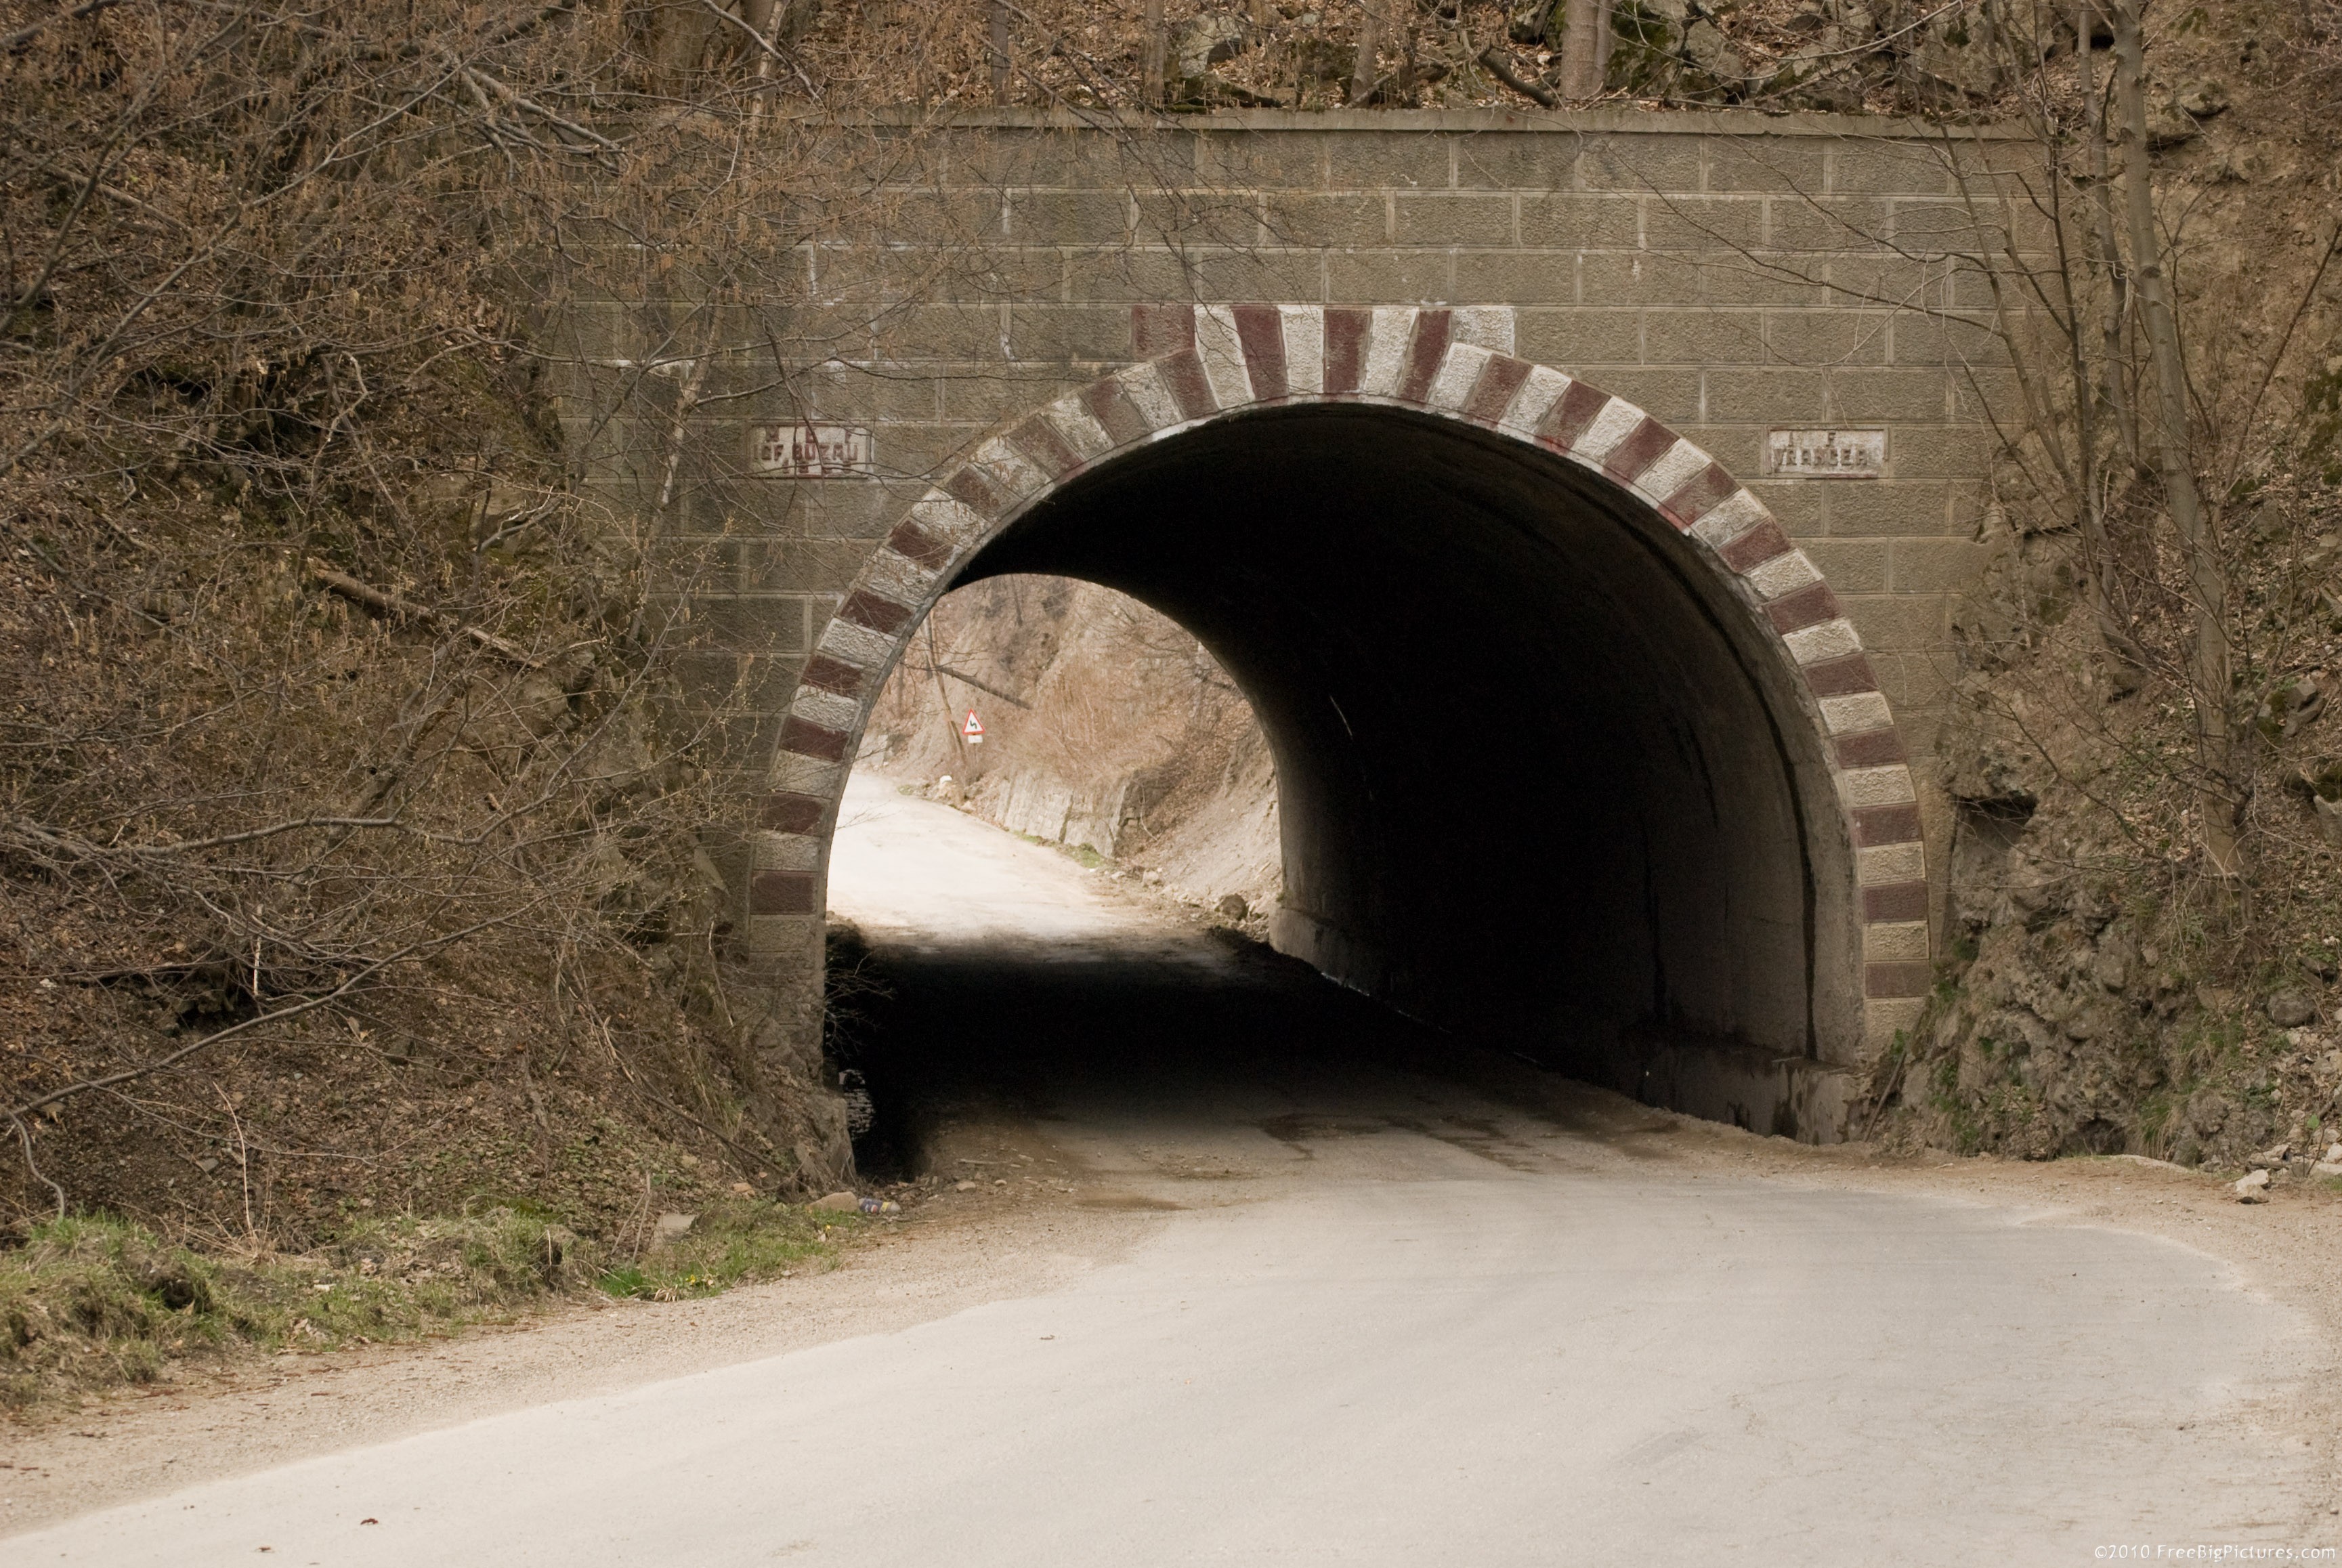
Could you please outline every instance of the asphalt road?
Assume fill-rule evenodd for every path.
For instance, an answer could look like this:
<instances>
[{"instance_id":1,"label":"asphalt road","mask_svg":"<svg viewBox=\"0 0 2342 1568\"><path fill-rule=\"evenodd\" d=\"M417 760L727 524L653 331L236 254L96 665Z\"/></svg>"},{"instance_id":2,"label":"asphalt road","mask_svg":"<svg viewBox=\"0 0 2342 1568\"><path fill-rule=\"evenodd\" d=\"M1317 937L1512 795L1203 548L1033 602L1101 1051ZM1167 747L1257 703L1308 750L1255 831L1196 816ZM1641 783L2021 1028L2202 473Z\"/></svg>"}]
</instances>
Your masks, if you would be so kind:
<instances>
[{"instance_id":1,"label":"asphalt road","mask_svg":"<svg viewBox=\"0 0 2342 1568\"><path fill-rule=\"evenodd\" d=\"M1125 1257L1061 1286L901 1329L342 1452L87 1516L0 1547L12 1563L689 1563L988 1564L1712 1563L2089 1563L2111 1545L2254 1543L2314 1551L2340 1542L2330 1445L2300 1427L2335 1362L2316 1324L2206 1252L2034 1209L1791 1179L1670 1152L1671 1120L1611 1103L1573 1113L1566 1094L1538 1109L1366 1003L1123 897L1060 855L860 779L836 853L831 904L863 925L886 983L861 1045L893 1120L896 1154L966 1173L980 1193L1146 1213L1155 1228Z\"/></svg>"}]
</instances>

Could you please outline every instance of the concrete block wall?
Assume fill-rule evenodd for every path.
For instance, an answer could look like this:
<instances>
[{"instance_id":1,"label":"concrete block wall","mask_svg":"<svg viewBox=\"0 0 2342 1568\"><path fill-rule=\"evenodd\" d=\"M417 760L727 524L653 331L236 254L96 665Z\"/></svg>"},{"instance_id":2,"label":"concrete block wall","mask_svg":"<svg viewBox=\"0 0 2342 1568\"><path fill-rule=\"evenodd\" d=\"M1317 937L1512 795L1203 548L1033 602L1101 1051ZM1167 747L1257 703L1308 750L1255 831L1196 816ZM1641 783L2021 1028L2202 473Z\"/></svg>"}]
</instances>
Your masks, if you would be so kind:
<instances>
[{"instance_id":1,"label":"concrete block wall","mask_svg":"<svg viewBox=\"0 0 2342 1568\"><path fill-rule=\"evenodd\" d=\"M731 759L754 799L806 654L881 540L956 455L1052 399L1147 355L1134 305L1190 302L1510 307L1515 354L1593 382L1694 441L1750 486L1826 576L1861 636L1914 756L1925 759L1951 682L1950 607L1981 566L1975 537L1997 440L1989 411L2014 395L1984 276L1965 257L2039 241L2009 177L2025 144L1990 132L1944 134L1853 118L1737 114L1242 113L1106 126L1003 110L905 137L898 175L856 225L776 259L769 298L739 297L683 326L674 303L613 297L572 307L580 358L603 369L577 378L572 424L615 505L656 514L657 547L673 562L702 689L732 694ZM867 476L791 480L756 474L746 460L751 429L796 419L869 427L876 457ZM1887 464L1877 479L1784 479L1763 469L1768 430L1845 426L1885 429ZM621 362L643 393L617 420L596 424ZM1921 810L1939 877L1948 813L1923 784Z\"/></svg>"}]
</instances>

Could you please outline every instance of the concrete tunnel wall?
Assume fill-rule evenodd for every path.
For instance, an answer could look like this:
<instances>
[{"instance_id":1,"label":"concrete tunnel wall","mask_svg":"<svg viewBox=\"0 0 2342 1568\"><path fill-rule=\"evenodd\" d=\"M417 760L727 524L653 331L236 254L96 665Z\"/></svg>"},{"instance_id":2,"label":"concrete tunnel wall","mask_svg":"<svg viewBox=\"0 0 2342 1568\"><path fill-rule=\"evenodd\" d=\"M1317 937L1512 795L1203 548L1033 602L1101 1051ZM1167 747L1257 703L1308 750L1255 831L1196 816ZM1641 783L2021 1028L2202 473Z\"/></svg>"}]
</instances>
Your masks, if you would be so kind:
<instances>
[{"instance_id":1,"label":"concrete tunnel wall","mask_svg":"<svg viewBox=\"0 0 2342 1568\"><path fill-rule=\"evenodd\" d=\"M1506 320L1458 311L1257 306L1157 312L1157 356L1065 396L976 446L894 530L822 634L782 730L749 876L749 935L775 952L816 912L837 793L876 691L923 614L952 583L998 571L1084 575L1146 598L1202 634L1252 692L1280 760L1291 907L1276 921L1279 944L1342 979L1445 1024L1513 1032L1503 1041L1655 1103L1810 1138L1839 1135L1857 1064L1924 978L1924 859L1909 773L1887 702L1828 585L1755 497L1703 451L1624 400L1479 342Z\"/></svg>"}]
</instances>

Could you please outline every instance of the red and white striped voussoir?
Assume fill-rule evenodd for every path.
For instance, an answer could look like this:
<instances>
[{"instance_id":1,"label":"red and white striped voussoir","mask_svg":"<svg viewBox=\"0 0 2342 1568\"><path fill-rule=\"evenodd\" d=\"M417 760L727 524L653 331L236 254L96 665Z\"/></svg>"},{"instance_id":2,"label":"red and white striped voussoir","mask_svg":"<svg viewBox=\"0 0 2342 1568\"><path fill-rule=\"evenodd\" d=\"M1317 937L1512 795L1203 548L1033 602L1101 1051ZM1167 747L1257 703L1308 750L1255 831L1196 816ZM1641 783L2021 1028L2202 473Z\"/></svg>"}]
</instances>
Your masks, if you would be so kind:
<instances>
[{"instance_id":1,"label":"red and white striped voussoir","mask_svg":"<svg viewBox=\"0 0 2342 1568\"><path fill-rule=\"evenodd\" d=\"M1857 861L1866 929L1866 993L1876 999L1916 999L1927 991L1927 925L1925 866L1915 791L1902 742L1856 632L1816 564L1792 543L1761 502L1706 452L1635 405L1558 370L1516 357L1511 307L1357 307L1251 304L1225 305L1143 305L1133 308L1136 362L1039 409L983 441L916 504L867 564L821 638L786 718L763 825L774 861L800 861L828 814L875 684L954 568L1035 501L1106 456L1235 411L1293 402L1376 402L1473 424L1564 457L1632 492L1678 531L1703 544L1777 641L1811 697L1813 714L1828 747Z\"/></svg>"}]
</instances>

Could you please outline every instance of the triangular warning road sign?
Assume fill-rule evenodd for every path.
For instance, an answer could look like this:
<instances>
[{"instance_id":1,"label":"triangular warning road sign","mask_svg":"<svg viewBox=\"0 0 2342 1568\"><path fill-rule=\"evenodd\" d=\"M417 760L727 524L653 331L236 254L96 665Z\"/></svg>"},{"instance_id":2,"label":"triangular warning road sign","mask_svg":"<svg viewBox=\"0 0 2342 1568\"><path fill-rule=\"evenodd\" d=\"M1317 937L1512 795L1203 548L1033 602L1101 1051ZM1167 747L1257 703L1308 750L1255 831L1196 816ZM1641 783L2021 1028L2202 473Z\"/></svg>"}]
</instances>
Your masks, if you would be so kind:
<instances>
[{"instance_id":1,"label":"triangular warning road sign","mask_svg":"<svg viewBox=\"0 0 2342 1568\"><path fill-rule=\"evenodd\" d=\"M968 741L980 743L985 734L984 726L975 710L968 710L961 733Z\"/></svg>"}]
</instances>

